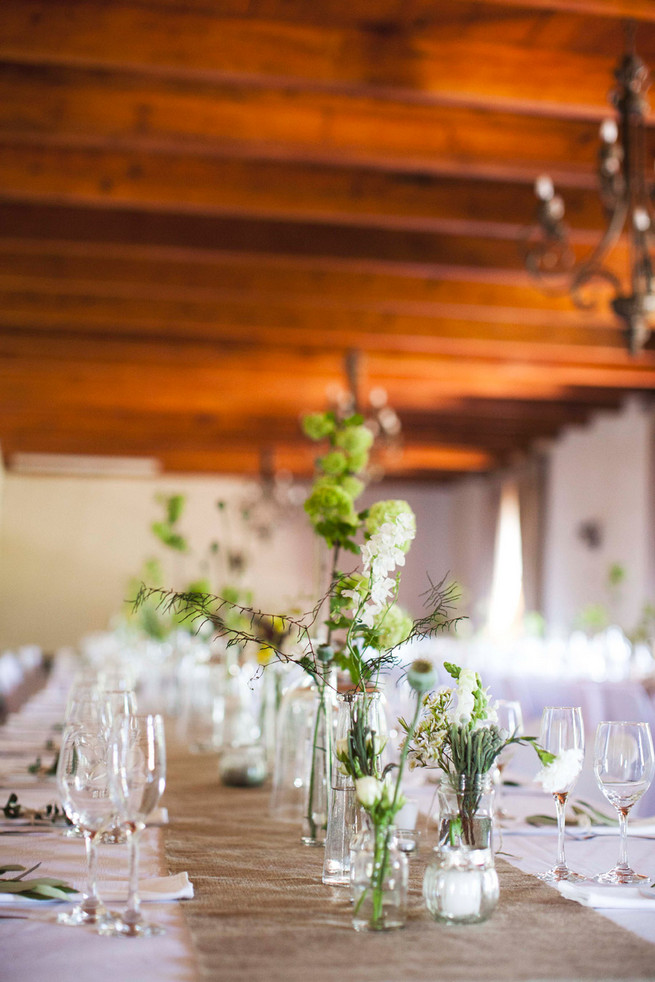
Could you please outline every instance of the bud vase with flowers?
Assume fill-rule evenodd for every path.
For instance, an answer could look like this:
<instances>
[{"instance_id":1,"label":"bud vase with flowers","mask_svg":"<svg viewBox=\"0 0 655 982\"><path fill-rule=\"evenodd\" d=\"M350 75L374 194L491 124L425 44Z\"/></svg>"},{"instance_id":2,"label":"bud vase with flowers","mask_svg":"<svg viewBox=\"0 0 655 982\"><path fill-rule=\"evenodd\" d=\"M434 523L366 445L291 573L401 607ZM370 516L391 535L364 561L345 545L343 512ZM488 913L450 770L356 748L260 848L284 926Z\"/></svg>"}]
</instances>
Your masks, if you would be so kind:
<instances>
[{"instance_id":1,"label":"bud vase with flowers","mask_svg":"<svg viewBox=\"0 0 655 982\"><path fill-rule=\"evenodd\" d=\"M498 882L493 859L493 835L494 825L492 772L499 754L510 744L528 744L533 746L542 763L550 766L555 758L538 745L535 738L507 732L499 727L495 707L477 672L446 662L443 667L456 683L454 687L443 686L423 699L423 715L416 725L411 726L402 720L398 721L406 731L403 749L407 751L410 769L419 766L437 768L443 773L439 789L439 844L434 861L427 868L424 880L424 897L429 911L436 919L451 923L481 921L490 914L498 900Z\"/></svg>"}]
</instances>

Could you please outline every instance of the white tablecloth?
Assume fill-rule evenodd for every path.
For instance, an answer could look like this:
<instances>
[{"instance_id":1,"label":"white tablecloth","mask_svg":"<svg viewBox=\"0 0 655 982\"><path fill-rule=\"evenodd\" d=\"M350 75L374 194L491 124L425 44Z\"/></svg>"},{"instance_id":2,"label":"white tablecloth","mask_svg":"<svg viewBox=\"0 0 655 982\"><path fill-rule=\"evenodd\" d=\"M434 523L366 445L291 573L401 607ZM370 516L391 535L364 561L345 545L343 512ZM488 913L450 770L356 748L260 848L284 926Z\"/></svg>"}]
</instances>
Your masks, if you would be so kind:
<instances>
[{"instance_id":1,"label":"white tablecloth","mask_svg":"<svg viewBox=\"0 0 655 982\"><path fill-rule=\"evenodd\" d=\"M179 902L144 903L145 914L165 927L165 936L141 939L100 937L87 927L65 927L54 922L55 915L66 906L57 902L0 902L0 978L5 982L32 982L37 979L52 982L99 982L110 978L126 982L194 982L196 975L191 945ZM40 808L57 797L54 778L37 779L26 770L39 753L45 765L52 761L54 754L44 748L48 736L59 742L53 726L61 721L69 676L56 670L47 687L39 692L0 729L0 806L4 806L11 792L15 792L24 806ZM81 889L85 882L85 853L83 840L64 837L61 827L20 834L9 831L17 827L3 821L0 811L0 865L14 863L30 867L40 861L41 867L31 875L56 876ZM127 848L122 845L101 845L99 849L98 889L101 896L123 884L126 892ZM142 838L140 873L141 879L165 874L161 828L147 828ZM107 904L118 911L122 904Z\"/></svg>"}]
</instances>

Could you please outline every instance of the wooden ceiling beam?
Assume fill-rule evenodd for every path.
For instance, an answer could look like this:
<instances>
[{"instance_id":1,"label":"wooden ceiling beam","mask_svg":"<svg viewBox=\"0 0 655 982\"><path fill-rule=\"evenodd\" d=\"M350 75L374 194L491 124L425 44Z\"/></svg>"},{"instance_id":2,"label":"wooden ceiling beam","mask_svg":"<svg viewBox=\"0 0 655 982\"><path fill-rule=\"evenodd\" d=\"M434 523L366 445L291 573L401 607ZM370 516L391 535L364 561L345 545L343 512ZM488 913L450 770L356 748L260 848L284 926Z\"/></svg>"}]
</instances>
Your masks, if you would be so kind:
<instances>
[{"instance_id":1,"label":"wooden ceiling beam","mask_svg":"<svg viewBox=\"0 0 655 982\"><path fill-rule=\"evenodd\" d=\"M322 3L320 12L305 4L233 5L223 2L216 11L205 5L129 2L31 2L4 0L0 12L2 51L5 57L28 62L101 66L117 70L138 66L153 74L215 79L235 78L257 85L284 78L286 84L328 88L396 90L419 93L424 99L461 94L482 100L515 98L514 78L524 78L523 98L594 105L602 98L610 61L620 54L621 19L631 16L648 23L655 20L649 0L578 0L549 4L546 18L539 2L504 3L493 6L440 0L438 10L425 0L400 11L398 3L368 4L365 11ZM646 54L655 54L652 38L645 33ZM592 32L589 28L589 7L597 15Z\"/></svg>"},{"instance_id":2,"label":"wooden ceiling beam","mask_svg":"<svg viewBox=\"0 0 655 982\"><path fill-rule=\"evenodd\" d=\"M504 225L482 229L474 224L460 232L451 225L434 232L267 219L263 218L194 215L116 207L78 207L52 201L10 202L0 202L0 214L4 237L44 241L61 241L63 231L69 242L103 244L106 248L127 243L136 248L195 250L206 259L209 253L222 253L236 260L261 256L272 258L296 257L303 266L315 264L354 271L380 271L434 277L447 268L458 270L457 277L526 285L530 280L524 268L521 234L532 219L529 215L522 229ZM625 248L617 246L609 258L609 264L620 276L626 252ZM573 250L577 257L587 256L591 248L574 243ZM596 244L597 235L589 243Z\"/></svg>"},{"instance_id":3,"label":"wooden ceiling beam","mask_svg":"<svg viewBox=\"0 0 655 982\"><path fill-rule=\"evenodd\" d=\"M31 335L35 344L40 335L47 344L58 335L65 339L84 339L95 344L94 356L103 359L103 343L116 341L170 344L177 348L194 344L206 348L242 350L254 345L272 345L281 352L302 349L344 354L353 348L366 353L393 352L409 354L478 356L507 361L580 362L625 366L632 364L618 326L588 315L586 319L561 320L532 317L518 309L501 311L502 317L483 307L433 305L431 315L396 313L390 310L332 304L286 303L230 296L214 303L184 300L67 295L60 293L15 292L3 289L0 277L0 326L8 333ZM639 364L655 366L655 353L649 350L640 355Z\"/></svg>"},{"instance_id":4,"label":"wooden ceiling beam","mask_svg":"<svg viewBox=\"0 0 655 982\"><path fill-rule=\"evenodd\" d=\"M594 187L599 121L611 113L609 106L584 118L551 117L531 103L524 113L499 107L456 104L425 105L408 100L289 90L283 87L262 89L225 83L204 86L178 80L150 80L139 75L123 77L111 71L75 71L56 67L40 69L0 62L0 135L6 145L2 155L17 155L22 145L25 161L32 142L52 158L44 164L44 172L53 176L63 167L60 157L67 150L70 170L91 162L105 183L143 174L149 166L151 180L157 180L156 163L145 155L159 156L166 167L188 167L199 171L200 181L215 157L301 161L316 164L402 170L424 174L450 173L529 182L547 166L559 183ZM648 132L650 151L655 145L655 134ZM604 98L611 76L601 84Z\"/></svg>"},{"instance_id":5,"label":"wooden ceiling beam","mask_svg":"<svg viewBox=\"0 0 655 982\"><path fill-rule=\"evenodd\" d=\"M299 420L291 416L248 416L239 420L227 414L154 412L105 412L89 410L82 414L69 410L58 413L55 427L49 413L40 406L28 411L4 411L2 416L3 442L27 450L35 448L35 439L42 452L52 452L63 438L69 443L79 438L88 450L95 440L104 445L113 439L124 448L124 453L141 454L151 452L153 447L210 450L218 444L233 446L252 443L273 448L279 444L306 443ZM544 414L541 419L534 417L504 419L491 416L436 416L430 421L418 426L417 414L403 413L401 438L404 446L439 444L472 447L496 453L508 453L517 448L526 448L534 439L554 436L564 423L576 418ZM578 415L581 420L587 417L581 407Z\"/></svg>"},{"instance_id":6,"label":"wooden ceiling beam","mask_svg":"<svg viewBox=\"0 0 655 982\"><path fill-rule=\"evenodd\" d=\"M199 412L212 411L253 412L257 406L297 414L325 404L329 386L342 382L342 360L337 353L311 351L292 353L273 346L217 350L214 356L191 360L184 350L166 362L143 361L144 348L132 344L121 361L84 360L81 344L73 339L67 346L59 345L57 360L47 353L48 346L31 357L11 357L11 346L0 340L0 405L15 408L52 404L53 408L73 407L169 409ZM367 356L367 377L386 389L390 403L399 413L403 408L429 410L444 398L556 398L572 388L606 388L648 392L655 388L655 367L632 364L617 366L506 361L499 358L422 356L378 352Z\"/></svg>"},{"instance_id":7,"label":"wooden ceiling beam","mask_svg":"<svg viewBox=\"0 0 655 982\"><path fill-rule=\"evenodd\" d=\"M465 165L459 175L380 171L366 168L285 161L229 159L207 155L116 149L23 144L4 139L0 133L0 187L4 198L32 201L157 210L185 214L258 216L264 218L429 231L469 229L497 237L514 236L533 221L537 206L532 183L541 170L533 166L520 182L465 177ZM573 230L596 234L605 226L594 178L587 189L569 188L566 192L567 211Z\"/></svg>"},{"instance_id":8,"label":"wooden ceiling beam","mask_svg":"<svg viewBox=\"0 0 655 982\"><path fill-rule=\"evenodd\" d=\"M470 271L447 265L418 276L413 270L347 269L343 263L281 256L253 256L168 248L151 248L124 244L8 239L0 238L0 272L3 288L13 290L26 288L39 292L52 289L51 280L63 291L91 295L110 290L118 296L151 296L154 290L161 296L219 302L226 293L257 296L264 302L345 302L349 305L374 304L396 312L418 313L427 304L461 304L498 308L548 311L548 315L576 311L568 295L548 293L536 288L524 273L508 271L501 281L488 278L483 269ZM0 229L3 224L3 207L0 203Z\"/></svg>"}]
</instances>

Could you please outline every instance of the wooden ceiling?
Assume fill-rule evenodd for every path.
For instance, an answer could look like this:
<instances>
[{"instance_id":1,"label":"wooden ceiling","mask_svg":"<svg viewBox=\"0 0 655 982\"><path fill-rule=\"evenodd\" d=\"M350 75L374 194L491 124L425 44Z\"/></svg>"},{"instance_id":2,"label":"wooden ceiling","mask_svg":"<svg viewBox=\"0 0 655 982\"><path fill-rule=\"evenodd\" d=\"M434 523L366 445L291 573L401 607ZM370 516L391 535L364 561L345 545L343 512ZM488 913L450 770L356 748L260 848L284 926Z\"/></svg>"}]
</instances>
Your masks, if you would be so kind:
<instances>
[{"instance_id":1,"label":"wooden ceiling","mask_svg":"<svg viewBox=\"0 0 655 982\"><path fill-rule=\"evenodd\" d=\"M597 409L618 407L627 394L655 390L655 343L635 359L626 352L619 325L606 311L580 312L564 297L543 294L524 273L520 242L535 213L534 178L547 171L562 192L579 254L596 242L604 223L594 178L599 122L609 114L607 96L623 45L623 18L637 21L637 51L655 70L655 3L651 0L59 0L2 0L0 9L0 443L6 460L25 452L156 457L169 472L255 474L264 453L297 474L309 474L313 450L299 432L299 414L327 407L335 387L345 387L344 359L349 351L361 352L360 397L381 386L402 422L404 451L387 462L391 473L437 480L505 466L538 441L553 438L567 422L582 423Z\"/></svg>"}]
</instances>

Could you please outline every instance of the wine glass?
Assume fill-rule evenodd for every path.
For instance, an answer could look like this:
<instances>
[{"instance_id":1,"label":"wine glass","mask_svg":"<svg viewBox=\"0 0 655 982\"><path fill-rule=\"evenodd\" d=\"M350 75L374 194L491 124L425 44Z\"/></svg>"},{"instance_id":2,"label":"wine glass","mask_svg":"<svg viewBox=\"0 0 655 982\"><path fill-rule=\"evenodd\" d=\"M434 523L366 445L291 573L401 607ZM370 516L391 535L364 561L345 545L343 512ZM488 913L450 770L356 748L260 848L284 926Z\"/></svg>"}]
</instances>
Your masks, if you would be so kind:
<instances>
[{"instance_id":1,"label":"wine glass","mask_svg":"<svg viewBox=\"0 0 655 982\"><path fill-rule=\"evenodd\" d=\"M575 785L581 771L584 757L584 731L581 707L545 707L542 716L539 741L540 747L559 758L547 770L549 776L542 781L545 790L553 795L556 804L558 832L558 856L556 865L544 873L538 874L540 879L550 882L586 880L586 877L570 870L566 863L564 842L565 828L565 811L568 795Z\"/></svg>"},{"instance_id":2,"label":"wine glass","mask_svg":"<svg viewBox=\"0 0 655 982\"><path fill-rule=\"evenodd\" d=\"M649 787L655 771L655 762L652 737L649 725L644 722L614 721L602 721L597 727L594 752L594 772L601 791L618 812L620 832L620 844L617 864L608 872L596 876L595 880L602 883L629 884L645 880L649 877L634 872L628 864L627 851L627 828L629 811Z\"/></svg>"},{"instance_id":3,"label":"wine glass","mask_svg":"<svg viewBox=\"0 0 655 982\"><path fill-rule=\"evenodd\" d=\"M129 852L129 884L127 905L120 915L114 916L111 924L103 924L100 933L133 937L149 936L164 933L163 928L144 919L141 913L138 888L139 852L140 836L146 826L146 820L157 805L165 786L165 745L163 721L160 715L129 715L118 718L112 732L110 780L115 812L121 827L127 833Z\"/></svg>"},{"instance_id":4,"label":"wine glass","mask_svg":"<svg viewBox=\"0 0 655 982\"><path fill-rule=\"evenodd\" d=\"M497 726L508 734L508 738L521 736L523 731L523 722L521 706L519 702L514 700L498 700L494 706L497 716ZM503 791L502 772L515 754L516 745L510 745L503 750L496 761L496 765L498 776L498 806L495 813L500 818L511 818L510 814L502 806Z\"/></svg>"},{"instance_id":5,"label":"wine glass","mask_svg":"<svg viewBox=\"0 0 655 982\"><path fill-rule=\"evenodd\" d=\"M99 683L97 695L102 724L105 728L109 738L113 726L120 717L136 713L137 709L136 693L133 689L122 686L115 688L106 688ZM128 839L125 832L120 826L117 816L116 815L102 832L100 841L104 844L122 844Z\"/></svg>"},{"instance_id":6,"label":"wine glass","mask_svg":"<svg viewBox=\"0 0 655 982\"><path fill-rule=\"evenodd\" d=\"M97 862L97 845L101 831L112 816L115 807L111 795L108 762L109 747L105 733L90 722L68 724L63 731L57 770L57 783L63 809L68 817L81 832L85 840L86 852L86 885L82 900L70 911L60 913L57 917L57 922L73 926L91 924L99 926L110 916L99 897L96 888Z\"/></svg>"}]
</instances>

